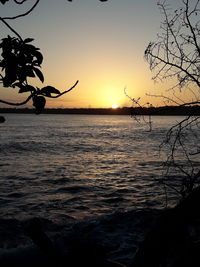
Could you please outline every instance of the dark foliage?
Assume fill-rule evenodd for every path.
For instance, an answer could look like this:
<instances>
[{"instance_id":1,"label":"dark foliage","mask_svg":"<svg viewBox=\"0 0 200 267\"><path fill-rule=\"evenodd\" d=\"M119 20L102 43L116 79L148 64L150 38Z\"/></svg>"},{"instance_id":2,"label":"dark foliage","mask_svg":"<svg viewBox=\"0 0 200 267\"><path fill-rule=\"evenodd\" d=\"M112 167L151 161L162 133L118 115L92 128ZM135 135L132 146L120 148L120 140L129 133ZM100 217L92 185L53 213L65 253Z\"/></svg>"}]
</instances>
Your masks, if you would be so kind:
<instances>
[{"instance_id":1,"label":"dark foliage","mask_svg":"<svg viewBox=\"0 0 200 267\"><path fill-rule=\"evenodd\" d=\"M1 54L2 58L0 61L0 66L2 71L0 81L4 87L8 87L19 88L18 93L25 93L29 92L33 101L33 105L36 110L36 114L40 114L43 110L45 106L46 101L44 96L51 97L51 94L60 94L60 91L55 88L51 86L47 86L42 88L41 89L28 84L28 78L33 78L37 77L43 84L44 78L43 74L39 68L40 68L43 61L43 57L39 49L32 44L29 44L35 39L29 38L23 40L19 38L13 37L8 36L7 38L3 38L0 44Z\"/></svg>"},{"instance_id":2,"label":"dark foliage","mask_svg":"<svg viewBox=\"0 0 200 267\"><path fill-rule=\"evenodd\" d=\"M61 92L57 89L51 86L46 86L41 88L35 87L29 84L29 78L38 78L43 84L44 78L42 71L40 70L43 60L43 56L39 48L36 47L31 43L35 40L32 38L27 38L23 40L19 33L18 33L8 24L7 20L15 20L16 18L23 17L29 14L36 7L40 0L37 0L31 8L26 12L20 15L12 17L0 17L0 21L13 33L14 33L16 37L7 36L0 41L0 51L1 55L0 60L0 83L6 88L10 87L18 89L18 93L28 93L29 95L26 100L20 103L13 103L6 101L0 99L0 103L2 103L14 106L19 106L25 104L32 99L36 114L40 114L44 110L46 102L46 97L55 98L67 93L73 89L77 85L78 81L69 89L63 92ZM22 1L13 0L17 4L22 4L27 0L20 0ZM0 3L4 5L8 0L0 0Z\"/></svg>"},{"instance_id":3,"label":"dark foliage","mask_svg":"<svg viewBox=\"0 0 200 267\"><path fill-rule=\"evenodd\" d=\"M199 266L200 262L199 256L200 246L199 242L200 234L200 228L199 224L200 216L198 210L199 210L200 192L200 187L195 189L183 200L175 207L171 209L163 211L152 229L147 235L136 254L134 261L131 267L147 267L145 266L154 267L176 267L180 266L182 267L191 266L189 267Z\"/></svg>"},{"instance_id":4,"label":"dark foliage","mask_svg":"<svg viewBox=\"0 0 200 267\"><path fill-rule=\"evenodd\" d=\"M0 80L3 84L4 87L18 87L20 88L19 92L21 93L29 91L34 92L35 88L31 86L27 86L27 77L33 77L37 76L42 81L40 82L44 82L44 78L42 73L39 69L43 60L43 55L39 52L39 48L36 48L34 45L30 44L33 40L33 39L28 38L24 40L21 40L18 38L8 36L7 38L3 38L0 44L0 49L2 49L2 59L0 62L0 66L4 74Z\"/></svg>"},{"instance_id":5,"label":"dark foliage","mask_svg":"<svg viewBox=\"0 0 200 267\"><path fill-rule=\"evenodd\" d=\"M46 86L42 88L35 87L29 84L28 79L31 78L38 78L43 84L44 78L42 71L40 70L43 59L42 55L38 48L33 45L32 43L34 39L30 38L23 40L19 33L7 23L8 20L14 20L18 18L26 16L33 11L40 1L41 0L36 0L32 7L26 12L16 16L10 17L0 17L0 21L13 33L14 33L16 37L12 37L8 35L7 37L2 39L0 45L1 54L0 63L1 72L0 75L0 82L5 88L10 87L18 89L18 93L29 93L28 98L24 101L20 103L13 103L6 101L0 99L0 103L2 103L14 106L20 106L25 104L32 99L36 114L40 114L43 110L45 106L46 102L46 97L55 98L67 93L73 89L77 85L78 81L70 88L62 93L57 89L51 86ZM28 0L13 0L14 4L21 5ZM10 0L0 0L0 4L5 4ZM108 0L99 0L102 2L106 2ZM67 1L72 2L72 0Z\"/></svg>"}]
</instances>

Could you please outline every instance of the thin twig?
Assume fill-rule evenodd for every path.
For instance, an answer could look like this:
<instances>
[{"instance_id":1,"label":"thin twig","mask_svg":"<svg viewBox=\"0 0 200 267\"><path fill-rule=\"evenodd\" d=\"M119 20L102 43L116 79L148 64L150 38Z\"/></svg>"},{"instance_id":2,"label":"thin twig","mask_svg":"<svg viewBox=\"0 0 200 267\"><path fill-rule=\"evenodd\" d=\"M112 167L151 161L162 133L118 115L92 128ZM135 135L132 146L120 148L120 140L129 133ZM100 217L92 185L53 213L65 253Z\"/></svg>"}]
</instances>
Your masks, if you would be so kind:
<instances>
[{"instance_id":1,"label":"thin twig","mask_svg":"<svg viewBox=\"0 0 200 267\"><path fill-rule=\"evenodd\" d=\"M12 32L22 41L23 40L19 33L16 33L18 32L14 30L5 20L5 19L0 17L0 19Z\"/></svg>"},{"instance_id":2,"label":"thin twig","mask_svg":"<svg viewBox=\"0 0 200 267\"><path fill-rule=\"evenodd\" d=\"M27 98L27 99L22 102L16 103L11 102L3 100L0 99L0 103L1 103L14 106L20 106L25 104L28 103L29 100L37 94L37 92L34 92L30 94ZM55 96L46 96L45 94L41 94L44 95L46 97L53 98L57 98L69 92L74 89L76 85L77 85L79 81L77 80L75 84L69 89Z\"/></svg>"},{"instance_id":3,"label":"thin twig","mask_svg":"<svg viewBox=\"0 0 200 267\"><path fill-rule=\"evenodd\" d=\"M35 4L27 11L26 12L16 16L10 17L5 17L2 19L7 20L13 20L18 18L23 17L27 15L33 11L33 10L38 4L40 0L36 0ZM22 3L24 2L26 1L22 1Z\"/></svg>"},{"instance_id":4,"label":"thin twig","mask_svg":"<svg viewBox=\"0 0 200 267\"><path fill-rule=\"evenodd\" d=\"M48 96L44 95L47 97L52 98L57 98L69 92L75 88L79 81L78 79L73 86L69 89L61 93L56 95L57 96Z\"/></svg>"},{"instance_id":5,"label":"thin twig","mask_svg":"<svg viewBox=\"0 0 200 267\"><path fill-rule=\"evenodd\" d=\"M34 95L34 93L30 94L32 95L29 95L25 101L17 103L10 102L3 100L0 99L0 103L1 103L14 106L18 106L25 105L27 102L28 104L28 102Z\"/></svg>"}]
</instances>

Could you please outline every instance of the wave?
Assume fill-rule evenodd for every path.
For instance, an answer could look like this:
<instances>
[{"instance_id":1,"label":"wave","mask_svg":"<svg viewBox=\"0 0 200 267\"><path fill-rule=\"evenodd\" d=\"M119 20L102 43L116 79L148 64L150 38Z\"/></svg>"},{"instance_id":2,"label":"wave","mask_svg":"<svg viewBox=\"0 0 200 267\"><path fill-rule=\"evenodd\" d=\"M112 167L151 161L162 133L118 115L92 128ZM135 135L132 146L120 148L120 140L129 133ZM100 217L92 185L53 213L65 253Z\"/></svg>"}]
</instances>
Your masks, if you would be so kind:
<instances>
[{"instance_id":1,"label":"wave","mask_svg":"<svg viewBox=\"0 0 200 267\"><path fill-rule=\"evenodd\" d=\"M15 141L7 143L0 144L0 148L1 154L11 154L15 153L17 154L25 152L37 153L40 152L47 152L47 148L44 144L43 142L30 141L26 141L14 142Z\"/></svg>"}]
</instances>

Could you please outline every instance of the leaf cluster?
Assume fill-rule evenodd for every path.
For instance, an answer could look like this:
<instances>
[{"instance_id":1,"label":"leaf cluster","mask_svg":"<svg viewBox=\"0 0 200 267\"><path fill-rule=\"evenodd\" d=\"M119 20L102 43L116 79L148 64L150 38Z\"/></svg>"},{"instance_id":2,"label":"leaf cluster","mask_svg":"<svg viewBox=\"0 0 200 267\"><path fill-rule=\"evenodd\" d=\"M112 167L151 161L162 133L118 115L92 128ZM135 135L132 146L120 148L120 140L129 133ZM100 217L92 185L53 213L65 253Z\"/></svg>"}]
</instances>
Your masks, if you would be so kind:
<instances>
[{"instance_id":1,"label":"leaf cluster","mask_svg":"<svg viewBox=\"0 0 200 267\"><path fill-rule=\"evenodd\" d=\"M33 6L26 12L16 16L10 17L0 17L0 21L13 33L14 33L16 37L12 37L8 35L7 37L0 40L0 83L2 83L3 87L8 87L17 88L19 93L29 93L28 97L21 103L14 103L10 102L0 99L0 103L15 106L19 106L23 105L27 103L32 99L36 114L40 114L43 110L45 106L47 97L52 98L56 98L61 96L71 91L77 85L78 81L70 88L63 92L61 92L57 89L51 86L46 86L41 88L35 87L29 84L29 78L38 78L43 84L44 78L42 71L40 70L43 60L43 56L39 48L35 47L32 43L34 39L30 38L23 40L19 33L6 21L10 20L14 20L18 18L26 16L33 11L38 4L40 0L36 0ZM28 0L13 0L15 4L21 5ZM0 4L5 4L10 0L0 0Z\"/></svg>"},{"instance_id":2,"label":"leaf cluster","mask_svg":"<svg viewBox=\"0 0 200 267\"><path fill-rule=\"evenodd\" d=\"M28 78L33 78L37 77L43 84L44 78L43 74L39 68L40 68L43 61L43 57L39 49L30 43L35 39L29 38L23 40L16 37L9 37L1 39L0 48L2 50L0 62L0 66L2 71L0 81L4 87L11 87L19 89L18 93L25 93L29 92L31 97L33 101L33 105L35 108L37 114L41 113L45 106L46 101L44 97L52 97L52 94L60 94L60 91L55 88L51 86L46 86L41 89L28 84Z\"/></svg>"},{"instance_id":3,"label":"leaf cluster","mask_svg":"<svg viewBox=\"0 0 200 267\"><path fill-rule=\"evenodd\" d=\"M25 83L26 85L28 77L33 77L33 78L37 76L41 82L44 82L44 78L42 73L39 69L43 60L43 55L39 52L39 48L36 48L34 45L30 44L34 39L28 38L22 41L20 38L12 37L8 36L7 38L3 38L0 44L0 48L2 51L1 56L3 57L0 61L0 66L3 72L0 80L3 84L4 87L13 87L17 86L21 89L20 93L28 90L23 88Z\"/></svg>"}]
</instances>

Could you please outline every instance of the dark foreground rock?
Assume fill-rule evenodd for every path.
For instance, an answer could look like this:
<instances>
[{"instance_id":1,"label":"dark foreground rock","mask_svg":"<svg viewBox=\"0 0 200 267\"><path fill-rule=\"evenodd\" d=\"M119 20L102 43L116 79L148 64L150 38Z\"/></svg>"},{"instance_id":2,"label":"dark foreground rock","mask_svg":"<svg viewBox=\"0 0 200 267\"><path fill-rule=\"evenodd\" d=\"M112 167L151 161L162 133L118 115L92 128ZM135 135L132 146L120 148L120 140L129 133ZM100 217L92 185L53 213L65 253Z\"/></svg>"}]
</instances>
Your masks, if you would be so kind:
<instances>
[{"instance_id":1,"label":"dark foreground rock","mask_svg":"<svg viewBox=\"0 0 200 267\"><path fill-rule=\"evenodd\" d=\"M174 208L166 210L143 209L124 212L117 212L110 215L99 218L90 218L83 221L77 222L68 218L68 223L55 223L47 219L37 218L20 221L13 219L0 218L0 267L47 266L61 266L78 267L82 266L93 267L115 267L119 266L144 267L193 267L200 266L200 188L197 188L184 200Z\"/></svg>"},{"instance_id":2,"label":"dark foreground rock","mask_svg":"<svg viewBox=\"0 0 200 267\"><path fill-rule=\"evenodd\" d=\"M134 260L130 267L179 267L177 266L186 267L193 267L200 266L200 192L200 188L196 188L191 194L174 208L164 211L157 220L153 228L146 236L134 258Z\"/></svg>"},{"instance_id":3,"label":"dark foreground rock","mask_svg":"<svg viewBox=\"0 0 200 267\"><path fill-rule=\"evenodd\" d=\"M132 261L139 244L142 242L146 233L152 226L161 211L148 209L142 209L123 212L117 212L107 216L87 219L83 221L60 224L56 224L46 219L38 218L29 219L26 221L20 221L13 219L0 219L0 267L8 266L11 267L21 266L65 266L74 267L78 266L107 267L128 266Z\"/></svg>"}]
</instances>

